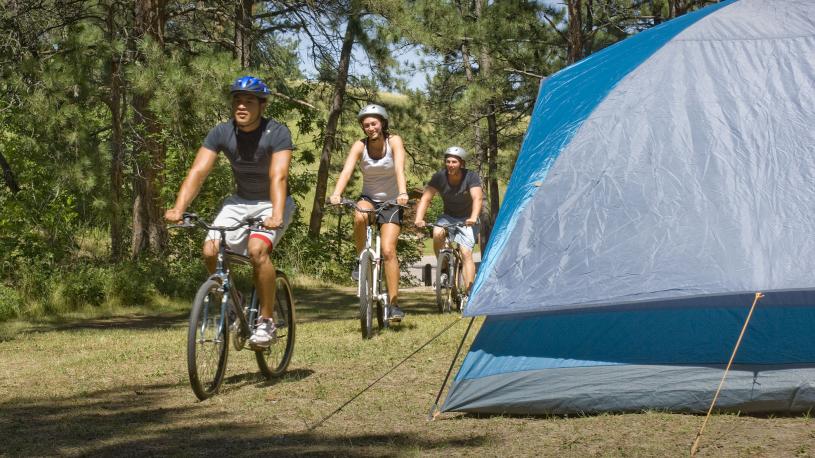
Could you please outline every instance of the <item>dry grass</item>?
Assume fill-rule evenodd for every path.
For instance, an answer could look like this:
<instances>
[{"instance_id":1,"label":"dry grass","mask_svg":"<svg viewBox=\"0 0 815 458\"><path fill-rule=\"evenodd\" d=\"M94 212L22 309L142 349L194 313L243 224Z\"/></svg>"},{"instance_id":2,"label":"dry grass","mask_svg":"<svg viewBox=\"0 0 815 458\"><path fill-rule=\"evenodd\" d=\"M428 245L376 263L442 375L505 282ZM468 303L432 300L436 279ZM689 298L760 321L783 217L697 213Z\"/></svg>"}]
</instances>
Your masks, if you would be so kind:
<instances>
[{"instance_id":1,"label":"dry grass","mask_svg":"<svg viewBox=\"0 0 815 458\"><path fill-rule=\"evenodd\" d=\"M186 314L182 303L172 312L69 321L45 325L10 324L0 347L0 455L19 456L42 455L288 455L303 454L333 456L433 455L546 456L686 456L702 417L651 412L636 414L538 418L444 414L432 423L426 417L465 325L467 321L432 313L430 292L419 289L404 292L403 304L410 315L404 324L363 342L357 328L355 298L351 289L311 288L295 290L298 302L298 336L294 359L287 376L270 382L258 376L251 353L231 352L227 379L219 396L198 403L188 385L185 363ZM703 440L700 456L815 456L815 426L809 417L760 418L731 415L714 415ZM367 390L364 389L447 326L457 324Z\"/></svg>"}]
</instances>

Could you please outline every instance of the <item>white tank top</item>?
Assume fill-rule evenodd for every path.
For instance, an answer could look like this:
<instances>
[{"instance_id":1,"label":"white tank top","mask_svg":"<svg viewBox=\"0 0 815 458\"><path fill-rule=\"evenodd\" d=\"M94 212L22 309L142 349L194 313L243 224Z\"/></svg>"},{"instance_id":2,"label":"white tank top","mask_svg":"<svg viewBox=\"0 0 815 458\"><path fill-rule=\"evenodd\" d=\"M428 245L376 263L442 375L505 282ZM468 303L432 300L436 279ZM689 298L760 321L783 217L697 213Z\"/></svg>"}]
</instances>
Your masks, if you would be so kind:
<instances>
[{"instance_id":1,"label":"white tank top","mask_svg":"<svg viewBox=\"0 0 815 458\"><path fill-rule=\"evenodd\" d=\"M363 179L363 185L362 194L377 202L382 202L394 199L398 196L398 188L395 170L395 164L388 138L385 138L385 153L382 158L374 160L368 155L367 140L363 141L364 145L364 149L360 163Z\"/></svg>"}]
</instances>

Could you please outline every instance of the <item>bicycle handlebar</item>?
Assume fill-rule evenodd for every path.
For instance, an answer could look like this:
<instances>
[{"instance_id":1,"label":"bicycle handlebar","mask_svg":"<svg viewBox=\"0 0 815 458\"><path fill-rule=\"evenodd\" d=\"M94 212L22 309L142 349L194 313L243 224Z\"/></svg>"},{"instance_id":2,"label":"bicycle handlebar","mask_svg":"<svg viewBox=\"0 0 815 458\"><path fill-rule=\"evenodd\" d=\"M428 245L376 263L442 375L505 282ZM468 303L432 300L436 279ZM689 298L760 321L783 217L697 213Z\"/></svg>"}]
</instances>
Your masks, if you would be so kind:
<instances>
[{"instance_id":1,"label":"bicycle handlebar","mask_svg":"<svg viewBox=\"0 0 815 458\"><path fill-rule=\"evenodd\" d=\"M425 227L436 227L440 228L445 229L456 227L467 227L466 223L460 222L459 223L445 224L427 223L426 222Z\"/></svg>"},{"instance_id":2,"label":"bicycle handlebar","mask_svg":"<svg viewBox=\"0 0 815 458\"><path fill-rule=\"evenodd\" d=\"M259 217L250 217L232 226L215 226L202 220L196 213L192 213L184 212L182 215L182 223L180 224L170 225L171 228L193 228L197 226L203 227L204 229L218 231L230 232L247 226L251 231L258 232L272 233L273 232L263 227L262 228L263 218Z\"/></svg>"},{"instance_id":3,"label":"bicycle handlebar","mask_svg":"<svg viewBox=\"0 0 815 458\"><path fill-rule=\"evenodd\" d=\"M343 198L339 204L332 204L329 200L328 204L334 206L341 206L354 209L360 212L365 213L377 213L382 211L391 207L397 207L408 208L408 205L401 205L394 199L382 202L376 204L374 208L370 209L360 207L356 201L349 199Z\"/></svg>"}]
</instances>

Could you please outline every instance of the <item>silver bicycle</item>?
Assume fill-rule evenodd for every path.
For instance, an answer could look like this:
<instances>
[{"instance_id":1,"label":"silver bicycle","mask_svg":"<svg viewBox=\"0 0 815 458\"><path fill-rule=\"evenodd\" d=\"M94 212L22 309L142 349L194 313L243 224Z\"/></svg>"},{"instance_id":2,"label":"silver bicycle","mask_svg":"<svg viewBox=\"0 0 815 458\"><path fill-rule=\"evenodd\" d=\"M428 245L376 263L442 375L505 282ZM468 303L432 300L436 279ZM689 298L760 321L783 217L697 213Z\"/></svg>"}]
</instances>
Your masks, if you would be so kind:
<instances>
[{"instance_id":1,"label":"silver bicycle","mask_svg":"<svg viewBox=\"0 0 815 458\"><path fill-rule=\"evenodd\" d=\"M378 327L382 330L387 328L391 319L389 312L388 292L383 280L383 260L381 254L381 240L377 218L382 211L395 206L401 206L394 200L387 201L379 204L373 209L359 207L355 201L344 198L339 205L368 215L368 221L365 247L360 254L358 259L359 269L358 290L361 332L364 339L370 339L373 335L373 315L375 310Z\"/></svg>"},{"instance_id":2,"label":"silver bicycle","mask_svg":"<svg viewBox=\"0 0 815 458\"><path fill-rule=\"evenodd\" d=\"M454 307L460 312L466 303L467 297L465 289L461 257L458 244L450 240L450 228L466 227L465 223L441 224L427 224L427 227L437 227L443 229L445 233L444 245L439 251L437 262L435 288L437 306L440 313L450 313Z\"/></svg>"},{"instance_id":3,"label":"silver bicycle","mask_svg":"<svg viewBox=\"0 0 815 458\"><path fill-rule=\"evenodd\" d=\"M250 219L229 227L211 225L201 220L194 213L183 213L183 223L170 227L191 228L199 227L220 232L220 241L215 272L201 285L193 301L189 322L187 345L187 363L190 382L195 395L201 400L207 399L219 390L225 376L230 338L235 351L248 347L254 352L260 371L268 378L277 377L284 373L292 358L295 339L295 307L288 279L282 271L276 271L276 292L272 317L276 326L273 343L267 348L257 348L247 345L254 329L259 310L259 298L254 288L249 292L241 293L232 280L230 266L234 264L249 264L249 257L227 250L226 233L245 227L264 232L258 219ZM244 304L247 297L249 302Z\"/></svg>"}]
</instances>

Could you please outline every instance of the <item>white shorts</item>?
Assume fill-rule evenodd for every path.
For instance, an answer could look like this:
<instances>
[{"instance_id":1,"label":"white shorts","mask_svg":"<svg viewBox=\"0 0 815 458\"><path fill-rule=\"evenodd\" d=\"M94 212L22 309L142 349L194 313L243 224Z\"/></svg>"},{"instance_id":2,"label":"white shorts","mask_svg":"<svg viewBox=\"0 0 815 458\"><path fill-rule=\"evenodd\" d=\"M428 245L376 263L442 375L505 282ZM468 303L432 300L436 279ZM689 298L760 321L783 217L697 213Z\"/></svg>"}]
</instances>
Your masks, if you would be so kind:
<instances>
[{"instance_id":1,"label":"white shorts","mask_svg":"<svg viewBox=\"0 0 815 458\"><path fill-rule=\"evenodd\" d=\"M475 238L478 233L478 225L473 226L457 227L452 227L447 229L450 235L451 240L472 251L475 245ZM435 224L446 225L460 223L464 223L467 218L461 218L453 217L442 213Z\"/></svg>"},{"instance_id":2,"label":"white shorts","mask_svg":"<svg viewBox=\"0 0 815 458\"><path fill-rule=\"evenodd\" d=\"M232 195L224 201L222 208L212 224L216 226L232 226L250 217L257 217L266 218L272 214L273 207L271 202L266 200L250 200L241 198L236 195ZM283 228L266 232L254 232L245 227L238 230L226 232L227 247L232 251L246 256L249 238L258 238L265 241L269 245L270 249L277 245L291 222L297 204L289 195L286 200L283 218ZM205 240L220 240L220 233L216 231L209 231Z\"/></svg>"}]
</instances>

